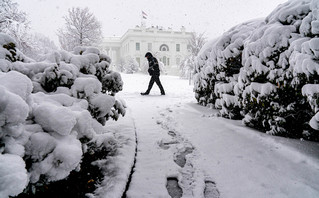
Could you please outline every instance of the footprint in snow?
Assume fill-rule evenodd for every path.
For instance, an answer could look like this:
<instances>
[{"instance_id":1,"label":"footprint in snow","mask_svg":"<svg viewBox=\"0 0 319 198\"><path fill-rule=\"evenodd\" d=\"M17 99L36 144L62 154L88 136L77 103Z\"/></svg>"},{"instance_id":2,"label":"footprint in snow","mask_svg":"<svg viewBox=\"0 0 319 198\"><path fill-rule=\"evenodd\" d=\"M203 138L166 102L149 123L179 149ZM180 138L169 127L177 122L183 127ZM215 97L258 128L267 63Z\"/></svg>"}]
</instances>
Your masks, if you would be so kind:
<instances>
[{"instance_id":1,"label":"footprint in snow","mask_svg":"<svg viewBox=\"0 0 319 198\"><path fill-rule=\"evenodd\" d=\"M166 141L162 140L157 143L159 147L165 150L169 149L171 145L176 144L180 143L179 142L175 140L170 141Z\"/></svg>"},{"instance_id":2,"label":"footprint in snow","mask_svg":"<svg viewBox=\"0 0 319 198\"><path fill-rule=\"evenodd\" d=\"M211 181L205 181L204 197L205 198L219 198L220 196L220 194L218 190L215 182Z\"/></svg>"},{"instance_id":3,"label":"footprint in snow","mask_svg":"<svg viewBox=\"0 0 319 198\"><path fill-rule=\"evenodd\" d=\"M171 137L176 137L176 133L173 131L168 131L168 135L173 136Z\"/></svg>"},{"instance_id":4,"label":"footprint in snow","mask_svg":"<svg viewBox=\"0 0 319 198\"><path fill-rule=\"evenodd\" d=\"M172 112L174 111L170 108L167 108L166 110L171 113Z\"/></svg>"},{"instance_id":5,"label":"footprint in snow","mask_svg":"<svg viewBox=\"0 0 319 198\"><path fill-rule=\"evenodd\" d=\"M187 155L193 152L194 148L192 146L191 148L187 147L188 148L183 149L183 151L177 153L175 157L174 162L178 165L183 168L185 166L186 162L186 155Z\"/></svg>"},{"instance_id":6,"label":"footprint in snow","mask_svg":"<svg viewBox=\"0 0 319 198\"><path fill-rule=\"evenodd\" d=\"M178 179L173 177L169 178L167 178L167 183L166 187L170 196L173 198L178 198L182 197L183 193L182 189L179 185L178 183Z\"/></svg>"},{"instance_id":7,"label":"footprint in snow","mask_svg":"<svg viewBox=\"0 0 319 198\"><path fill-rule=\"evenodd\" d=\"M191 143L186 140L174 129L174 125L170 124L175 120L162 111L160 114L165 119L163 120L157 121L157 124L161 125L163 129L167 130L168 135L171 136L172 140L162 140L158 143L159 147L166 150L173 146L177 148L181 146L182 148L177 150L179 151L174 154L174 162L182 168L182 178L180 182L184 184L183 185L187 183L190 188L185 187L181 188L178 183L178 179L174 177L167 178L167 185L166 187L170 196L173 198L179 198L183 196L183 193L187 196L192 194L192 189L194 173L195 169L193 168L192 159L189 163L186 156L194 152L194 148ZM205 183L204 194L204 198L219 198L220 194L216 185L216 183L210 180L206 180ZM216 115L201 115L204 117L219 117ZM171 108L167 108L166 111L170 113L173 112ZM184 188L185 192L183 192Z\"/></svg>"}]
</instances>

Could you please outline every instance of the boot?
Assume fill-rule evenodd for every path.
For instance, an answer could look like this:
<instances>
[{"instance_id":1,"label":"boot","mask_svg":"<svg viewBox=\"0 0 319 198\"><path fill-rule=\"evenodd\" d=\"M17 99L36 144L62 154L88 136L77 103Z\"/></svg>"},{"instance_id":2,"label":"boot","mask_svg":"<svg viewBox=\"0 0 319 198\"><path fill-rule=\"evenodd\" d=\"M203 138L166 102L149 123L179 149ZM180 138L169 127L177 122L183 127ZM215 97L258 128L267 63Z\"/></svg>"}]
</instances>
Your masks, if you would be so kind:
<instances>
[{"instance_id":1,"label":"boot","mask_svg":"<svg viewBox=\"0 0 319 198\"><path fill-rule=\"evenodd\" d=\"M141 95L149 95L149 92L143 92L145 93L141 93Z\"/></svg>"}]
</instances>

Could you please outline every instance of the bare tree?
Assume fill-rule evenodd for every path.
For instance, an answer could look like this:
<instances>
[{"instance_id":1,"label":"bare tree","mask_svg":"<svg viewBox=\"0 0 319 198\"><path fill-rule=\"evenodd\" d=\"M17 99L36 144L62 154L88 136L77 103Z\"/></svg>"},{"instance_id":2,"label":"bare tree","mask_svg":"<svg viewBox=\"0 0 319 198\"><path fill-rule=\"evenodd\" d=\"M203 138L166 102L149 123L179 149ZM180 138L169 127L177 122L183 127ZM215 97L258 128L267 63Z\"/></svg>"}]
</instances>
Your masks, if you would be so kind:
<instances>
[{"instance_id":1,"label":"bare tree","mask_svg":"<svg viewBox=\"0 0 319 198\"><path fill-rule=\"evenodd\" d=\"M64 16L65 21L66 21L64 29L59 29L58 32L59 41L62 48L69 51L73 49L74 47L79 46L89 46L96 45L102 38L101 24L92 13L90 13L87 7L83 9L79 8L80 7L74 8L68 10L68 16Z\"/></svg>"},{"instance_id":2,"label":"bare tree","mask_svg":"<svg viewBox=\"0 0 319 198\"><path fill-rule=\"evenodd\" d=\"M28 51L30 48L30 37L28 33L29 27L29 23L31 23L27 20L26 13L18 10L18 4L14 3L10 0L0 0L0 32L5 33L13 37L16 41L18 46L17 47L24 52Z\"/></svg>"},{"instance_id":3,"label":"bare tree","mask_svg":"<svg viewBox=\"0 0 319 198\"><path fill-rule=\"evenodd\" d=\"M195 59L201 49L205 43L206 43L207 39L204 35L204 33L196 34L198 33L194 32L188 42L188 49L190 53L190 56L183 60L180 65L181 77L186 78L187 78L190 80L192 79L192 75L194 71L195 65Z\"/></svg>"},{"instance_id":4,"label":"bare tree","mask_svg":"<svg viewBox=\"0 0 319 198\"><path fill-rule=\"evenodd\" d=\"M42 34L38 33L32 33L34 34L30 34L31 42L31 49L27 52L24 54L38 61L40 61L43 55L54 51L58 49L54 42L48 37Z\"/></svg>"},{"instance_id":5,"label":"bare tree","mask_svg":"<svg viewBox=\"0 0 319 198\"><path fill-rule=\"evenodd\" d=\"M207 39L205 36L205 33L201 33L199 34L195 32L191 35L193 36L189 39L189 49L192 55L193 55L197 56L199 52L205 43L206 43Z\"/></svg>"}]
</instances>

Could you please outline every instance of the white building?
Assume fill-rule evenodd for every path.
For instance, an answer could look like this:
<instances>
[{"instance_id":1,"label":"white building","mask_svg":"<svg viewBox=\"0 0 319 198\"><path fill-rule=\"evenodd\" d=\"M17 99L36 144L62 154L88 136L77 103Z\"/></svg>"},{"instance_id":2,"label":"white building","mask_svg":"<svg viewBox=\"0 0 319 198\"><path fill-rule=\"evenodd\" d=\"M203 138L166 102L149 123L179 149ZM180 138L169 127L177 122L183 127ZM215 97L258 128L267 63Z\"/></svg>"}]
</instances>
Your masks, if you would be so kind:
<instances>
[{"instance_id":1,"label":"white building","mask_svg":"<svg viewBox=\"0 0 319 198\"><path fill-rule=\"evenodd\" d=\"M185 57L189 55L188 46L188 42L191 37L192 32L186 32L184 27L181 28L181 31L174 31L171 29L165 30L161 28L157 27L146 28L145 26L140 27L138 25L135 29L130 29L121 37L109 37L104 39L103 48L112 59L113 65L117 65L121 60L130 58L135 58L139 65L143 66L147 61L145 57L146 52L150 52L160 60L167 67L165 67L168 71L172 68L176 68Z\"/></svg>"}]
</instances>

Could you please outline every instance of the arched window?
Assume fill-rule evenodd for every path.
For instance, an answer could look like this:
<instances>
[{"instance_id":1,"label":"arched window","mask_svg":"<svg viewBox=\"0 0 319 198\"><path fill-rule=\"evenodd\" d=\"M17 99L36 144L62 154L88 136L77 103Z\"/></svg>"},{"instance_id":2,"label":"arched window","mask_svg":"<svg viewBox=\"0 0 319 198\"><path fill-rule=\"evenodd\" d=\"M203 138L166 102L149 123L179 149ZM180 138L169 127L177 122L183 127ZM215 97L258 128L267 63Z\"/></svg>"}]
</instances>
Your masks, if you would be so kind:
<instances>
[{"instance_id":1,"label":"arched window","mask_svg":"<svg viewBox=\"0 0 319 198\"><path fill-rule=\"evenodd\" d=\"M159 50L162 51L169 51L169 47L165 44L163 44L161 45Z\"/></svg>"}]
</instances>

